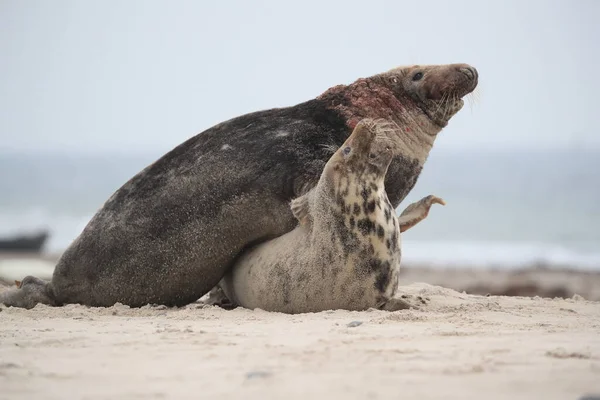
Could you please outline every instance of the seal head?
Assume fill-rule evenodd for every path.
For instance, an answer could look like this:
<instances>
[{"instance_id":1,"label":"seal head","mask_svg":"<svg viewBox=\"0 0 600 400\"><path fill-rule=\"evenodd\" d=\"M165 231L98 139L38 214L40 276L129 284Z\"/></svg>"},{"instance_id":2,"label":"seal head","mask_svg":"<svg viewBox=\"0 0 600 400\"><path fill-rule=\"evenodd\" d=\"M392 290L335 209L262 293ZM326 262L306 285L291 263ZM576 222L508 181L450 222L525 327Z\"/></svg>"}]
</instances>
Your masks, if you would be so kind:
<instances>
[{"instance_id":1,"label":"seal head","mask_svg":"<svg viewBox=\"0 0 600 400\"><path fill-rule=\"evenodd\" d=\"M391 202L396 208L415 185L439 132L448 125L449 120L464 106L463 97L469 94L477 87L479 76L475 68L467 64L449 64L447 65L415 65L394 68L386 72L357 80L348 85L339 85L331 88L317 98L322 101L331 109L342 115L350 129L354 128L359 121L365 118L374 119L385 119L395 124L397 129L389 136L394 156L386 177L386 188Z\"/></svg>"},{"instance_id":2,"label":"seal head","mask_svg":"<svg viewBox=\"0 0 600 400\"><path fill-rule=\"evenodd\" d=\"M374 145L375 139L377 135L376 124L383 124L383 121L375 121L367 119L360 122L355 128L349 137L329 160L324 169L326 174L337 172L343 176L347 176L351 174L358 176L362 176L368 172L372 178L383 180L388 167L393 158L393 154L390 142L383 137ZM342 177L338 175L338 180ZM380 128L379 132L383 132Z\"/></svg>"},{"instance_id":3,"label":"seal head","mask_svg":"<svg viewBox=\"0 0 600 400\"><path fill-rule=\"evenodd\" d=\"M381 75L381 79L387 80L396 97L411 96L415 103L429 118L435 124L442 128L447 126L448 122L464 105L463 97L474 90L478 82L478 73L476 69L466 64L457 64L444 69L437 66L416 66L393 69Z\"/></svg>"}]
</instances>

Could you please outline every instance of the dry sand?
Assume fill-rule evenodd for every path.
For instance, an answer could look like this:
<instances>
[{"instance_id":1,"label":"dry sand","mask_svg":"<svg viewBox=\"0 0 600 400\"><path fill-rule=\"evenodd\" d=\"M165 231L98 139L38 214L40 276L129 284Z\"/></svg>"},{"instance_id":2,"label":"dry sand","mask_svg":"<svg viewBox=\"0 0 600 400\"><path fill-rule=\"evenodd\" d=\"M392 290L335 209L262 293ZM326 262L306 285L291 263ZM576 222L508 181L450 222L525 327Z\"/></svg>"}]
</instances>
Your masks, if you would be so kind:
<instances>
[{"instance_id":1,"label":"dry sand","mask_svg":"<svg viewBox=\"0 0 600 400\"><path fill-rule=\"evenodd\" d=\"M413 284L401 288L402 292L430 298L423 309L390 313L375 310L363 312L334 311L311 314L290 315L243 309L230 311L194 304L181 309L154 307L134 309L119 305L111 308L89 308L73 305L60 308L41 306L29 311L3 307L0 312L0 399L134 399L167 398L304 399L388 399L392 398L445 399L483 398L490 399L577 399L586 394L600 394L600 303L585 300L578 296L570 299L476 296L425 284Z\"/></svg>"}]
</instances>

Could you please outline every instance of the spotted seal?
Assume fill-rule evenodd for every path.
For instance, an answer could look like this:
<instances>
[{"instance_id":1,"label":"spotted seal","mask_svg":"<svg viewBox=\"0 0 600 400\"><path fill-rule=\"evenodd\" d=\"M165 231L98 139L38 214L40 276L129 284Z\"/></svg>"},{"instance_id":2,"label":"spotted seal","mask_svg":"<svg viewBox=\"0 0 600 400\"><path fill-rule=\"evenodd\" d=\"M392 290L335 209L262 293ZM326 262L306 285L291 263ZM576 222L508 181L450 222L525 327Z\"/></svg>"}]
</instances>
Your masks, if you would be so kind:
<instances>
[{"instance_id":1,"label":"spotted seal","mask_svg":"<svg viewBox=\"0 0 600 400\"><path fill-rule=\"evenodd\" d=\"M245 252L221 281L220 286L233 306L239 305L247 308L290 313L316 312L333 309L344 309L358 311L374 307L389 310L405 308L408 304L394 296L397 290L401 255L400 234L426 217L432 204L445 202L433 195L409 206L398 219L385 191L384 178L394 154L388 137L396 134L392 124L366 119L359 122L350 136L328 161L315 188L291 202L291 209L299 224L294 230L272 240L259 244Z\"/></svg>"},{"instance_id":2,"label":"spotted seal","mask_svg":"<svg viewBox=\"0 0 600 400\"><path fill-rule=\"evenodd\" d=\"M415 184L437 135L463 106L463 97L475 89L478 82L477 69L465 64L440 65L400 67L344 85L334 86L315 98L293 106L260 111L236 117L212 127L180 144L130 179L109 198L61 256L49 284L31 276L24 278L19 288L0 294L0 303L29 308L40 302L50 305L77 303L93 306L109 306L118 302L134 307L150 304L181 306L195 301L216 286L239 255L250 246L280 236L294 229L296 221L288 206L291 199L301 196L315 186L331 153L330 148L341 146L360 119L367 118L384 118L395 122L400 128L392 141L393 157L384 183L392 206L396 208Z\"/></svg>"}]
</instances>

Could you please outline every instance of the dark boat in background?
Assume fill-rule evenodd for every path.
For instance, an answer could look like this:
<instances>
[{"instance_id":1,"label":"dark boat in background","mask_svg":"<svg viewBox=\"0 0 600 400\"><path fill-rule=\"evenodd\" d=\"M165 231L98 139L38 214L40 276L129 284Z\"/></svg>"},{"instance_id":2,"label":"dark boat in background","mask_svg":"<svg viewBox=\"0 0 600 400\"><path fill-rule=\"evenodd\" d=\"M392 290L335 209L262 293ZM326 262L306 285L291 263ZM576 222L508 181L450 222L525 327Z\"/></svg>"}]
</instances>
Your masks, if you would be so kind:
<instances>
[{"instance_id":1,"label":"dark boat in background","mask_svg":"<svg viewBox=\"0 0 600 400\"><path fill-rule=\"evenodd\" d=\"M7 238L0 238L0 252L39 253L41 251L49 236L49 231L43 231L38 233L28 235L22 234Z\"/></svg>"}]
</instances>

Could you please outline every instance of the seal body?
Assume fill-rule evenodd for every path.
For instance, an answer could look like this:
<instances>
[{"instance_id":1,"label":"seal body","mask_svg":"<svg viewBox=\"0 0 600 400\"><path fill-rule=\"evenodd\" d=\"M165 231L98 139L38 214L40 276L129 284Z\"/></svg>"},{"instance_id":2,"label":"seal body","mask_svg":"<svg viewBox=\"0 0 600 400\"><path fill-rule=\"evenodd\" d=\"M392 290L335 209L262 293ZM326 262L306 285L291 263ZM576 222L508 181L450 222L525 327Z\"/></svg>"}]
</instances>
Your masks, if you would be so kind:
<instances>
[{"instance_id":1,"label":"seal body","mask_svg":"<svg viewBox=\"0 0 600 400\"><path fill-rule=\"evenodd\" d=\"M52 305L78 303L93 306L109 306L118 302L132 306L155 304L179 306L195 301L217 284L240 254L250 246L285 234L295 228L295 220L288 206L290 200L304 194L315 186L331 153L330 148L341 146L359 120L366 117L391 119L403 129L392 143L393 158L386 177L388 196L394 208L406 196L415 183L437 134L462 106L462 97L474 89L478 80L476 70L465 63L439 66L416 66L399 68L345 85L333 87L316 98L294 106L257 112L237 117L212 127L181 144L133 177L112 195L63 254L49 283L24 279L21 288L0 294L0 303L29 308L40 302Z\"/></svg>"},{"instance_id":2,"label":"seal body","mask_svg":"<svg viewBox=\"0 0 600 400\"><path fill-rule=\"evenodd\" d=\"M245 252L219 284L230 302L244 307L289 313L316 312L332 309L363 310L373 307L384 308L397 292L401 255L400 234L403 230L385 191L384 177L393 156L387 133L394 132L385 122L365 119L358 124L349 138L327 163L316 187L305 195L292 201L291 209L300 223L294 230L277 238L260 244ZM407 209L413 217L402 220L406 224L410 219L412 227L418 222L414 218L422 215L418 210L430 209L416 204Z\"/></svg>"}]
</instances>

